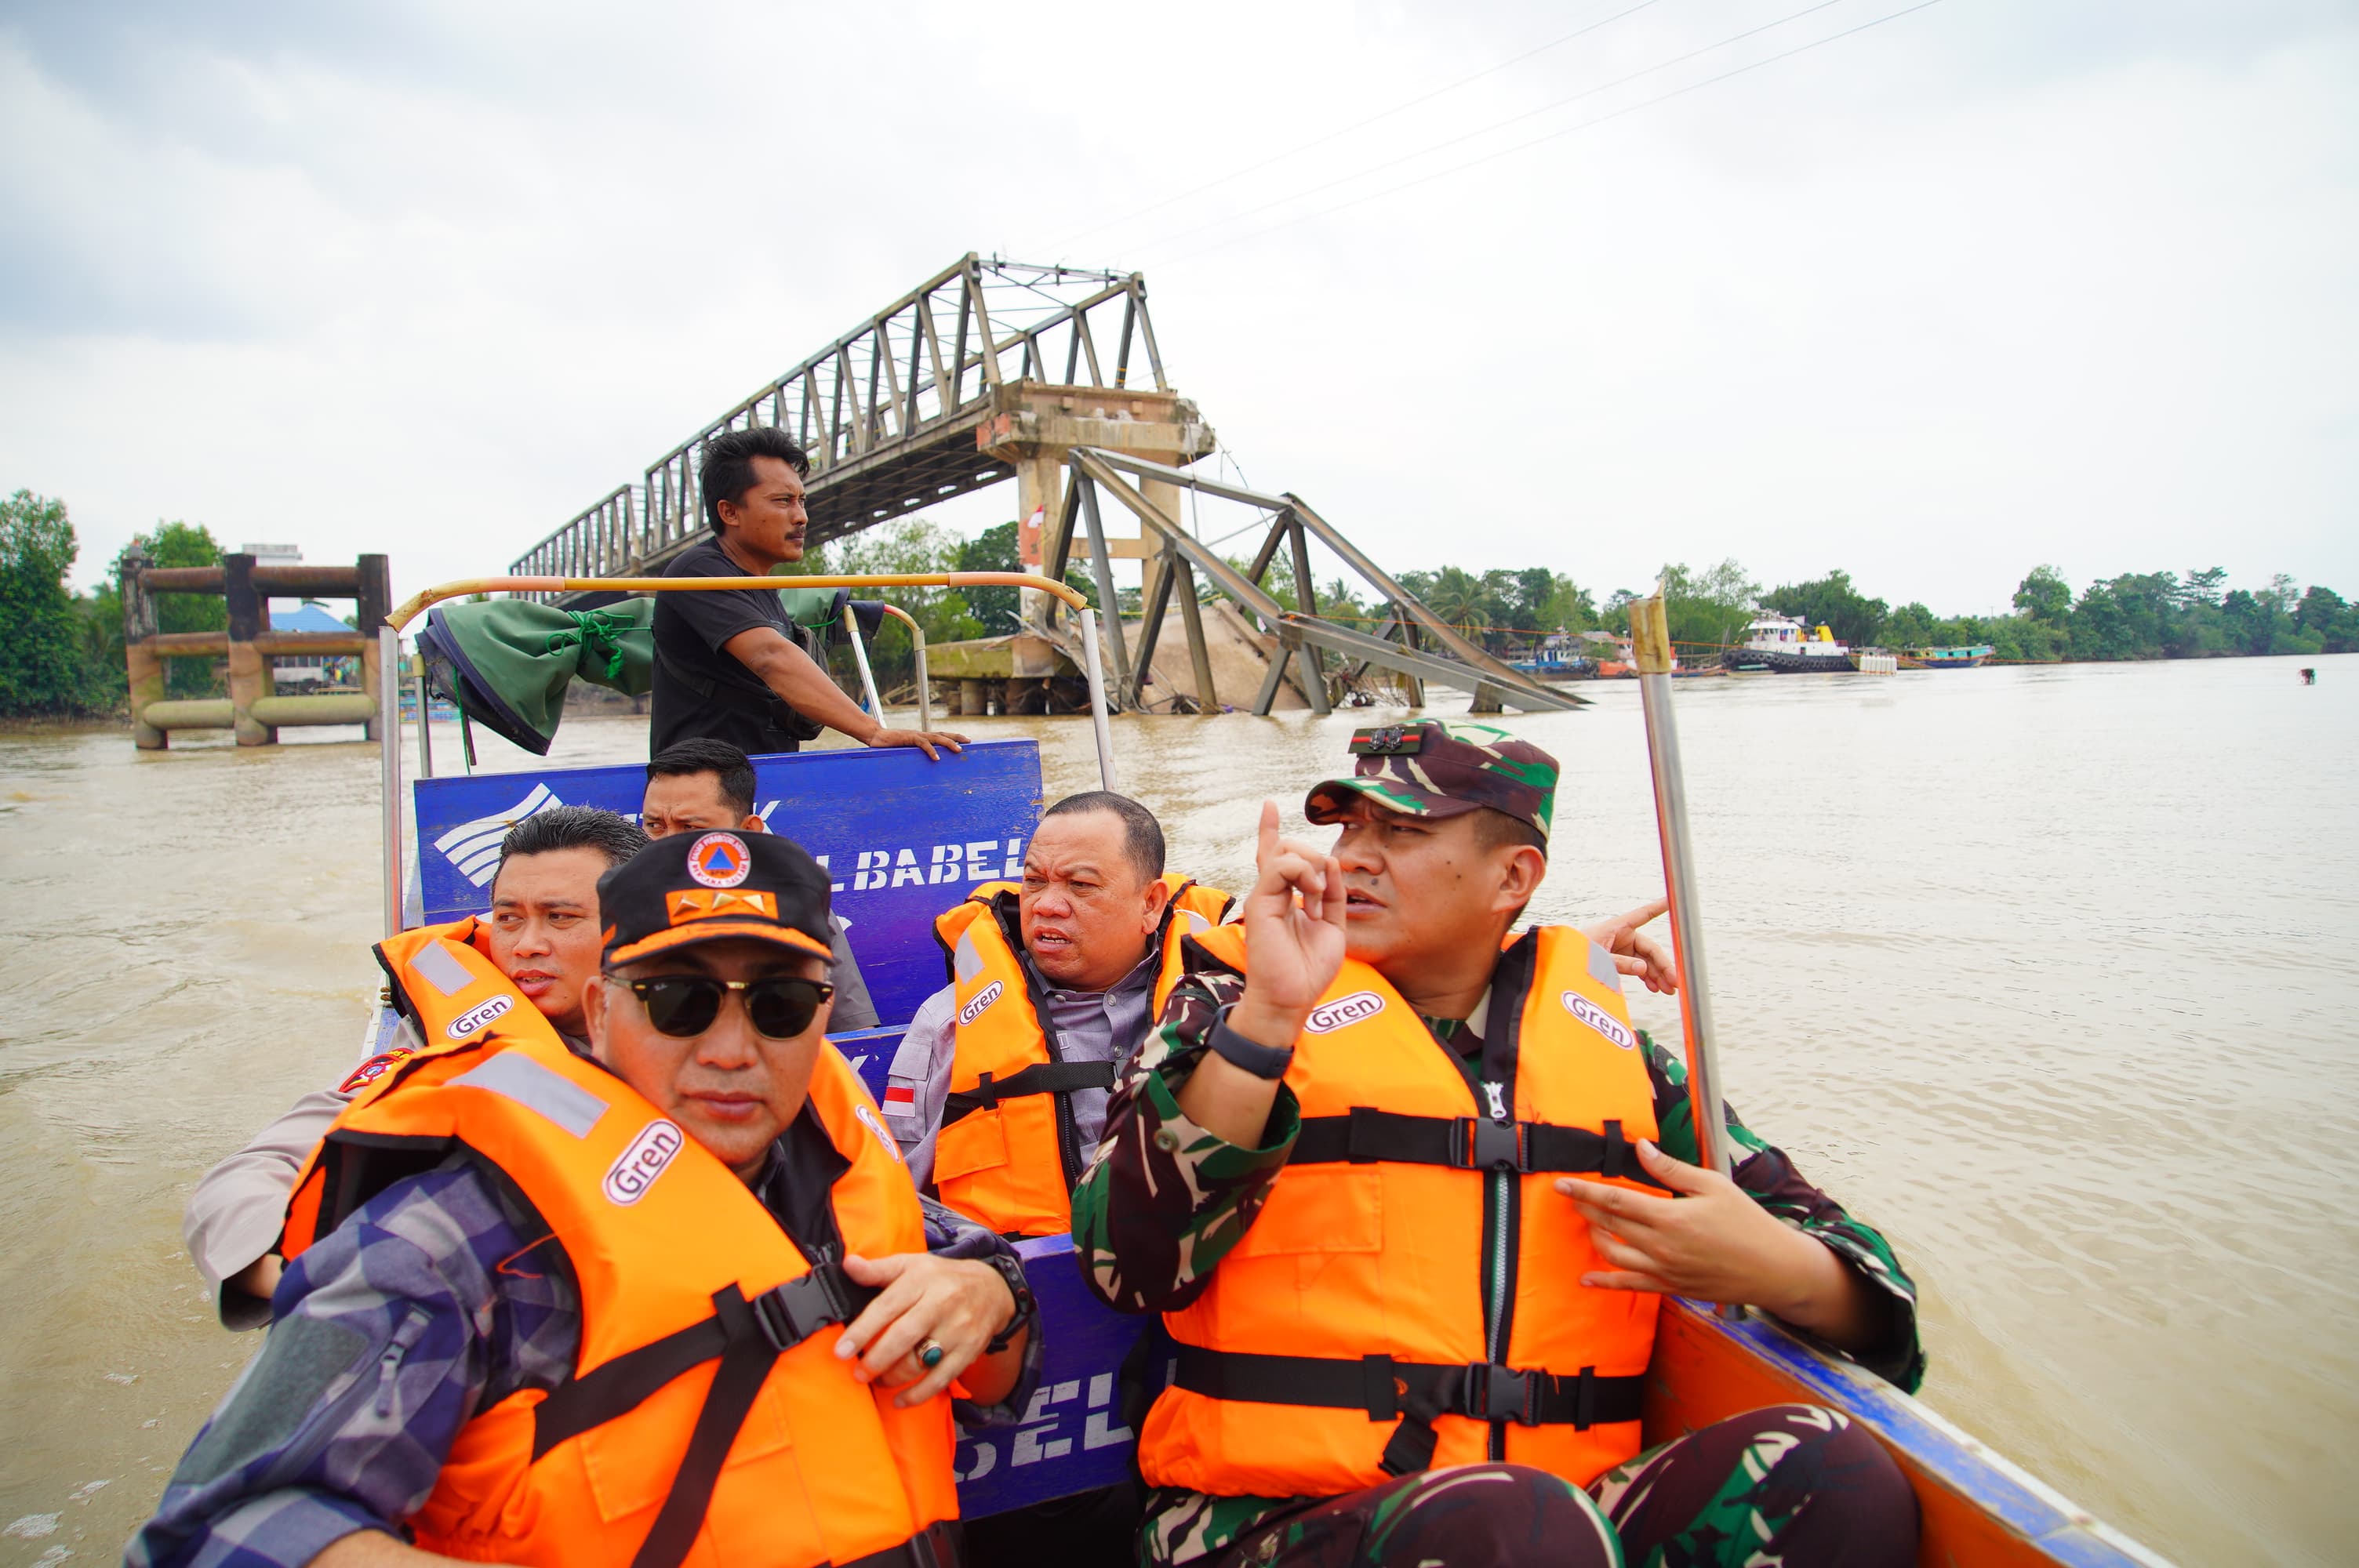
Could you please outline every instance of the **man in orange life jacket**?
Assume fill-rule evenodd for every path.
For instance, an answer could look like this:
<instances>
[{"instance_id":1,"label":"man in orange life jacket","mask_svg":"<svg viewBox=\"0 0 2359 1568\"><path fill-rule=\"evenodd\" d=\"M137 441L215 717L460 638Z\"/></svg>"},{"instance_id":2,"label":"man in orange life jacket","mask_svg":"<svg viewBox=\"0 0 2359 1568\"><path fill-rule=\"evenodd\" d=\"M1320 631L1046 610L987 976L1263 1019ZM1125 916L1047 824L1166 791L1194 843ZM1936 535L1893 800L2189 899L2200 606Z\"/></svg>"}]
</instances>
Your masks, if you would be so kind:
<instances>
[{"instance_id":1,"label":"man in orange life jacket","mask_svg":"<svg viewBox=\"0 0 2359 1568\"><path fill-rule=\"evenodd\" d=\"M1549 925L1508 935L1546 874L1557 763L1540 750L1484 724L1432 722L1358 731L1354 773L1314 787L1305 815L1343 828L1332 855L1279 838L1276 806L1264 806L1256 881L1237 924L1190 939L1189 972L1114 1098L1098 1159L1073 1195L1074 1236L1091 1287L1117 1310L1159 1310L1179 1346L1176 1379L1143 1419L1138 1457L1149 1487L1139 1556L1145 1564L1475 1565L1914 1562L1917 1513L1907 1482L1874 1438L1833 1411L1788 1405L1723 1421L1641 1455L1638 1415L1660 1292L1758 1305L1910 1388L1921 1374L1911 1287L1888 1248L1728 1114L1736 1179L1700 1169L1680 1065L1630 1027L1614 964L1580 932Z\"/></svg>"},{"instance_id":2,"label":"man in orange life jacket","mask_svg":"<svg viewBox=\"0 0 2359 1568\"><path fill-rule=\"evenodd\" d=\"M588 1050L582 996L598 970L600 924L596 892L598 878L646 847L648 836L617 814L588 806L557 806L526 818L508 831L492 883L489 914L465 923L460 939L473 944L513 985L516 997L536 1009L578 1050ZM388 1053L372 1057L333 1087L307 1093L243 1148L205 1173L191 1194L184 1217L184 1238L203 1276L216 1288L221 1322L234 1330L264 1326L282 1267L276 1247L295 1174L356 1090L383 1068L393 1053L412 1053L423 1045L413 1021L405 1017Z\"/></svg>"},{"instance_id":3,"label":"man in orange life jacket","mask_svg":"<svg viewBox=\"0 0 2359 1568\"><path fill-rule=\"evenodd\" d=\"M288 1272L266 1347L184 1458L127 1563L359 1565L445 1560L671 1568L690 1559L757 1568L943 1568L955 1563L951 1389L984 1425L1014 1418L1038 1376L1035 1312L1007 1244L921 1203L853 1071L826 1045L829 886L825 871L784 838L717 831L659 841L600 880L604 973L583 992L595 1061L575 1055L536 1012L514 1008L456 1037L438 1026L473 1015L503 979L469 947L429 935L440 957L414 967L468 983L407 998L437 1041L356 1096L300 1178L287 1219Z\"/></svg>"},{"instance_id":4,"label":"man in orange life jacket","mask_svg":"<svg viewBox=\"0 0 2359 1568\"><path fill-rule=\"evenodd\" d=\"M1064 798L1047 809L1027 849L1022 884L985 883L936 922L952 981L919 1007L891 1066L883 1110L916 1180L957 1210L1008 1236L1060 1235L1070 1227L1069 1190L1094 1149L1103 1127L1107 1093L1179 972L1180 941L1220 924L1233 903L1227 894L1165 871L1165 839L1155 816L1135 799L1094 790Z\"/></svg>"}]
</instances>

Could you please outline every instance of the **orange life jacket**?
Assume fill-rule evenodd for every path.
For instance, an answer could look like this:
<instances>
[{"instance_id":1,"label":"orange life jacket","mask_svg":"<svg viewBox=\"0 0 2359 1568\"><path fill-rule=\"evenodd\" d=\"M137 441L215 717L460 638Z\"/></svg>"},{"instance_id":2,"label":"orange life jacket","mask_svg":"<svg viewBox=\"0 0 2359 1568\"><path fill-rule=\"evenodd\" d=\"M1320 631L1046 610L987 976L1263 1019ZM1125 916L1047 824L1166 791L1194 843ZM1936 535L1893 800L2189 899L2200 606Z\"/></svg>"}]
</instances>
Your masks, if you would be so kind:
<instances>
[{"instance_id":1,"label":"orange life jacket","mask_svg":"<svg viewBox=\"0 0 2359 1568\"><path fill-rule=\"evenodd\" d=\"M1538 1466L1581 1485L1639 1451L1639 1396L1652 1346L1657 1296L1582 1287L1582 1272L1603 1267L1585 1222L1551 1184L1565 1172L1649 1187L1632 1145L1657 1135L1651 1083L1609 957L1572 929L1541 926L1507 945L1492 981L1483 1066L1486 1104L1402 996L1368 965L1348 959L1311 1014L1284 1079L1300 1102L1301 1133L1262 1207L1193 1304L1165 1318L1180 1347L1177 1382L1158 1399L1140 1435L1140 1464L1147 1482L1223 1495L1333 1497L1430 1466L1499 1459ZM1244 972L1242 930L1229 925L1192 939L1190 962Z\"/></svg>"},{"instance_id":2,"label":"orange life jacket","mask_svg":"<svg viewBox=\"0 0 2359 1568\"><path fill-rule=\"evenodd\" d=\"M1006 1235L1035 1237L1071 1231L1070 1193L1091 1152L1079 1147L1068 1098L1076 1088L1112 1088L1117 1073L1114 1062L1067 1061L1041 1021L1046 1012L1037 979L1021 960L1016 882L984 883L935 923L946 953L957 1007L949 1098L936 1141L932 1179L943 1203ZM1157 1014L1182 971L1182 942L1218 926L1233 902L1228 895L1169 872L1162 879L1170 894L1158 938L1162 957L1150 1010Z\"/></svg>"},{"instance_id":3,"label":"orange life jacket","mask_svg":"<svg viewBox=\"0 0 2359 1568\"><path fill-rule=\"evenodd\" d=\"M421 1549L458 1559L522 1564L845 1564L903 1547L956 1513L949 1400L897 1411L890 1391L856 1383L823 1328L848 1321L870 1297L830 1260L814 1267L742 1180L618 1078L533 1032L505 1038L500 1029L525 1008L397 1063L348 1106L299 1176L282 1249L292 1260L388 1182L463 1152L498 1170L548 1224L580 1288L582 1334L572 1377L553 1390L524 1390L479 1412L460 1431L431 1493L408 1522ZM809 1104L846 1166L829 1195L843 1249L872 1258L926 1249L919 1205L897 1153L853 1071L831 1047L819 1053ZM426 1023L468 997L434 1004L411 987ZM420 970L407 958L396 982Z\"/></svg>"}]
</instances>

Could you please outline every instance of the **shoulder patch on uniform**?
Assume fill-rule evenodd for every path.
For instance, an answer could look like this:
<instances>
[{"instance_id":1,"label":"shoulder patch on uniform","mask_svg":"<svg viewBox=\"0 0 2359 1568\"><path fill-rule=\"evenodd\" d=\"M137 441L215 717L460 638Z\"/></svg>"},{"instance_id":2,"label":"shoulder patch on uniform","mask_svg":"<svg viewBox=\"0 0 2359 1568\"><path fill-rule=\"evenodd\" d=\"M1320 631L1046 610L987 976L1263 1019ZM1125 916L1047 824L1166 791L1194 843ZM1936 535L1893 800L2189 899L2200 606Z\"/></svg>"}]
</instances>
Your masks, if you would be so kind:
<instances>
[{"instance_id":1,"label":"shoulder patch on uniform","mask_svg":"<svg viewBox=\"0 0 2359 1568\"><path fill-rule=\"evenodd\" d=\"M1573 1017L1604 1036L1620 1048L1626 1050L1635 1049L1636 1043L1635 1034L1603 1008L1571 990L1565 990L1560 997L1563 1005Z\"/></svg>"},{"instance_id":2,"label":"shoulder patch on uniform","mask_svg":"<svg viewBox=\"0 0 2359 1568\"><path fill-rule=\"evenodd\" d=\"M610 1108L608 1102L518 1051L504 1050L448 1082L451 1087L465 1087L496 1094L537 1113L577 1138L585 1138Z\"/></svg>"},{"instance_id":3,"label":"shoulder patch on uniform","mask_svg":"<svg viewBox=\"0 0 2359 1568\"><path fill-rule=\"evenodd\" d=\"M401 1061L416 1054L413 1047L401 1046L378 1054L364 1063L339 1085L339 1093L351 1096L376 1081Z\"/></svg>"}]
</instances>

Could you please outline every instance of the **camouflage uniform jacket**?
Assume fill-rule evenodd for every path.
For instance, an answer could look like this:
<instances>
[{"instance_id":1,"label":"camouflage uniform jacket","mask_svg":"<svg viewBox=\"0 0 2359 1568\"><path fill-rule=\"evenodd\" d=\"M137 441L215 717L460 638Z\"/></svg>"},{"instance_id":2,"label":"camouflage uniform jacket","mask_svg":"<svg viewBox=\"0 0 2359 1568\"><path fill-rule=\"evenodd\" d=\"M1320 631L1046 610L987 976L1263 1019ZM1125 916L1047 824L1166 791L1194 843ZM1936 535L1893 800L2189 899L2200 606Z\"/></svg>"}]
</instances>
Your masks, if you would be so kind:
<instances>
[{"instance_id":1,"label":"camouflage uniform jacket","mask_svg":"<svg viewBox=\"0 0 2359 1568\"><path fill-rule=\"evenodd\" d=\"M1216 973L1188 976L1175 989L1158 1025L1112 1094L1103 1141L1073 1196L1073 1236L1086 1279L1096 1294L1118 1312L1167 1312L1185 1308L1207 1289L1212 1271L1247 1229L1292 1149L1300 1120L1292 1090L1281 1086L1260 1149L1231 1145L1189 1121L1175 1098L1203 1051L1220 1010L1242 998L1243 980ZM1786 1155L1745 1127L1732 1108L1723 1108L1739 1162L1734 1179L1770 1213L1820 1239L1891 1298L1890 1331L1882 1344L1853 1358L1909 1391L1921 1382L1925 1362L1918 1334L1914 1288L1885 1238L1800 1176ZM1140 1558L1149 1568L1189 1563L1216 1555L1258 1522L1314 1499L1205 1496L1172 1487L1149 1494ZM1663 1152L1692 1163L1696 1149L1683 1062L1641 1033ZM1454 1057L1474 1040L1466 1023L1425 1021Z\"/></svg>"}]
</instances>

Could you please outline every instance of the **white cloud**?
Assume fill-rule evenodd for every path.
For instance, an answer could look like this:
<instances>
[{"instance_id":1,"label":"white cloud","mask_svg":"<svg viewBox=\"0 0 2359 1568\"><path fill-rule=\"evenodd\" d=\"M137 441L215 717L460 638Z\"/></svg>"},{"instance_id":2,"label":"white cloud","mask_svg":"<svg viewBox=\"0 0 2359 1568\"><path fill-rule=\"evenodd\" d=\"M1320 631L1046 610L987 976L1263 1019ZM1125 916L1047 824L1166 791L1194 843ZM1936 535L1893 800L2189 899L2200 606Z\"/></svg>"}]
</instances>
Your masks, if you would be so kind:
<instances>
[{"instance_id":1,"label":"white cloud","mask_svg":"<svg viewBox=\"0 0 2359 1568\"><path fill-rule=\"evenodd\" d=\"M2332 8L1951 4L1419 187L1209 251L1203 246L1663 92L1895 8L1861 0L1423 161L1204 232L1152 243L1645 67L1799 8L1789 0L1662 4L1277 167L1074 241L1064 260L1146 269L1166 360L1260 486L1298 490L1390 566L1549 564L1599 588L1638 584L1660 559L1739 557L1767 582L1845 565L1872 593L1962 610L2001 604L2028 564L2055 559L2072 576L2219 563L2247 582L2280 569L2359 592L2353 505L2357 30ZM173 10L92 23L60 7L0 32L0 192L20 230L0 268L0 482L66 496L82 528L87 581L136 526L184 516L227 538L297 538L315 560L386 549L403 589L500 566L724 406L970 247L1024 254L1364 116L1624 5L1462 14L1330 4L1024 19L967 8L400 10L367 21L264 8L200 22ZM984 522L1013 510L1013 493L984 492L955 514Z\"/></svg>"}]
</instances>

